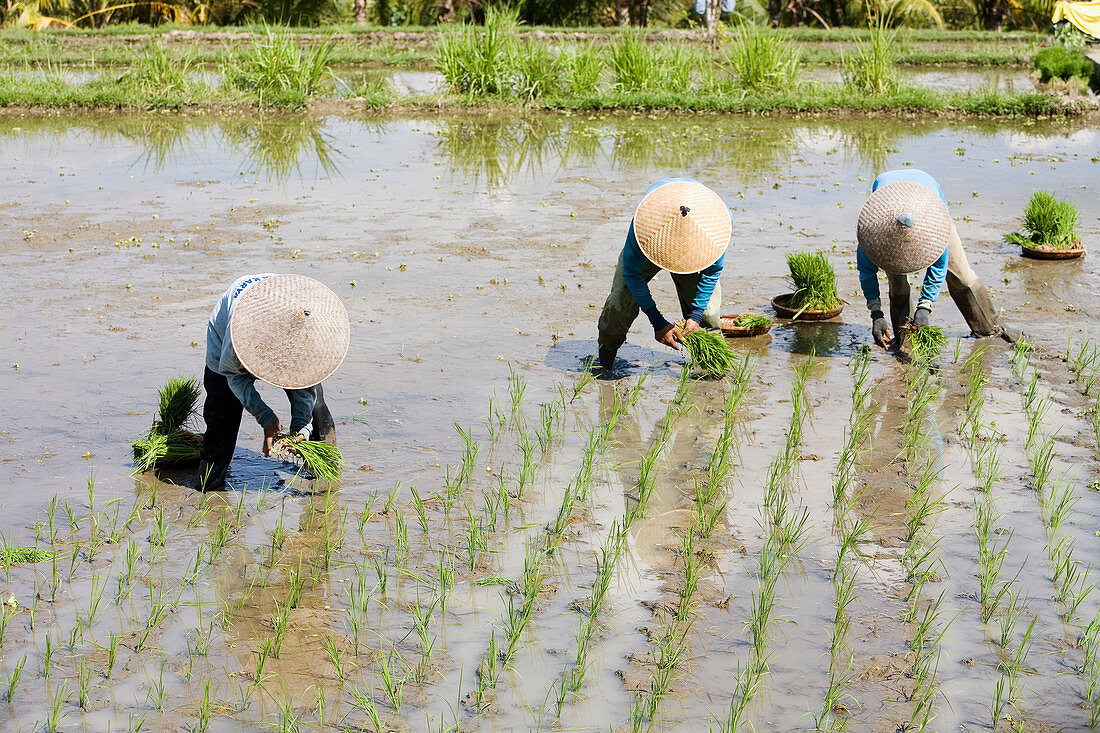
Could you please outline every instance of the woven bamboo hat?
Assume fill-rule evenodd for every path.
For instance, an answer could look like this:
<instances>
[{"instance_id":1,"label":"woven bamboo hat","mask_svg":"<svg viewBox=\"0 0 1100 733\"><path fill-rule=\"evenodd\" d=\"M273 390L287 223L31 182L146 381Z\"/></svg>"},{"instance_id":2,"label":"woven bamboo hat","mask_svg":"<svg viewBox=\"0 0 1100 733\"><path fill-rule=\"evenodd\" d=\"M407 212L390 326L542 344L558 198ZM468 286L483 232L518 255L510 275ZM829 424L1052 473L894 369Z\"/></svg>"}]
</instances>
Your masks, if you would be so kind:
<instances>
[{"instance_id":1,"label":"woven bamboo hat","mask_svg":"<svg viewBox=\"0 0 1100 733\"><path fill-rule=\"evenodd\" d=\"M284 389L301 389L316 385L332 374L346 357L350 338L350 322L345 308L338 296L329 288L315 279L299 275L285 274L272 276L249 286L233 306L229 329L234 349L241 364L259 379Z\"/></svg>"},{"instance_id":2,"label":"woven bamboo hat","mask_svg":"<svg viewBox=\"0 0 1100 733\"><path fill-rule=\"evenodd\" d=\"M700 183L688 181L672 181L659 186L643 198L634 215L633 226L638 245L646 257L658 266L673 273L682 274L699 272L714 263L728 246L732 229L729 210L717 194Z\"/></svg>"},{"instance_id":3,"label":"woven bamboo hat","mask_svg":"<svg viewBox=\"0 0 1100 733\"><path fill-rule=\"evenodd\" d=\"M908 274L924 269L939 259L948 245L952 223L948 209L942 200L931 188L914 182L894 182L877 189L866 201L859 214L857 224L857 240L861 249L878 267L891 274Z\"/></svg>"}]
</instances>

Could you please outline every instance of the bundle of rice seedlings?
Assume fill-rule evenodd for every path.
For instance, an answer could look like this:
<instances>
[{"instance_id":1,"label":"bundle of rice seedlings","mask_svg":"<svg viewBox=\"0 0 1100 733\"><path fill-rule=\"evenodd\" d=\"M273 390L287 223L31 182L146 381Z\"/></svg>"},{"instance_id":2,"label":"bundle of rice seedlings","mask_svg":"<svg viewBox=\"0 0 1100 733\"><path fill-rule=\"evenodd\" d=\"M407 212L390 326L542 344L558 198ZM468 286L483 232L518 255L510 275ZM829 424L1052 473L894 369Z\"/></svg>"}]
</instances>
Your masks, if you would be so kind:
<instances>
[{"instance_id":1,"label":"bundle of rice seedlings","mask_svg":"<svg viewBox=\"0 0 1100 733\"><path fill-rule=\"evenodd\" d=\"M771 319L766 316L758 314L750 314L746 313L739 316L736 321L736 325L741 328L748 329L762 328L770 325Z\"/></svg>"},{"instance_id":2,"label":"bundle of rice seedlings","mask_svg":"<svg viewBox=\"0 0 1100 733\"><path fill-rule=\"evenodd\" d=\"M195 413L200 391L197 380L192 377L177 376L170 379L159 391L159 403L158 414L153 424L153 430L157 432L166 433L181 429L184 425Z\"/></svg>"},{"instance_id":3,"label":"bundle of rice seedlings","mask_svg":"<svg viewBox=\"0 0 1100 733\"><path fill-rule=\"evenodd\" d=\"M910 338L913 354L919 359L926 362L933 362L939 359L942 349L948 342L942 328L934 326L921 326L913 329L910 334Z\"/></svg>"},{"instance_id":4,"label":"bundle of rice seedlings","mask_svg":"<svg viewBox=\"0 0 1100 733\"><path fill-rule=\"evenodd\" d=\"M49 561L53 559L54 555L48 551L34 547L21 547L5 546L0 548L0 565L8 566Z\"/></svg>"},{"instance_id":5,"label":"bundle of rice seedlings","mask_svg":"<svg viewBox=\"0 0 1100 733\"><path fill-rule=\"evenodd\" d=\"M186 463L197 459L202 445L202 436L184 429L180 429L165 433L152 430L143 438L132 443L137 472L145 472L157 466Z\"/></svg>"},{"instance_id":6,"label":"bundle of rice seedlings","mask_svg":"<svg viewBox=\"0 0 1100 733\"><path fill-rule=\"evenodd\" d=\"M1080 246L1080 240L1075 229L1078 219L1078 210L1074 204L1056 199L1053 194L1045 191L1035 191L1025 210L1023 228L1028 232L1029 237L1015 231L1004 236L1006 242L1030 248L1072 249Z\"/></svg>"},{"instance_id":7,"label":"bundle of rice seedlings","mask_svg":"<svg viewBox=\"0 0 1100 733\"><path fill-rule=\"evenodd\" d=\"M834 271L831 264L823 253L799 252L786 255L790 273L790 277L795 289L789 306L804 311L827 311L839 307L842 303L837 290Z\"/></svg>"},{"instance_id":8,"label":"bundle of rice seedlings","mask_svg":"<svg viewBox=\"0 0 1100 733\"><path fill-rule=\"evenodd\" d=\"M197 380L192 377L177 376L172 378L160 389L158 412L148 433L132 444L137 473L147 471L158 465L169 463L183 463L197 459L202 442L202 437L183 427L195 413L200 392Z\"/></svg>"},{"instance_id":9,"label":"bundle of rice seedlings","mask_svg":"<svg viewBox=\"0 0 1100 733\"><path fill-rule=\"evenodd\" d=\"M287 457L297 457L316 478L328 482L333 482L337 480L345 464L342 454L337 447L323 441L305 440L294 441L294 436L281 436L276 443L276 451Z\"/></svg>"},{"instance_id":10,"label":"bundle of rice seedlings","mask_svg":"<svg viewBox=\"0 0 1100 733\"><path fill-rule=\"evenodd\" d=\"M691 359L693 366L716 378L724 376L732 369L737 359L736 355L722 335L708 331L695 331L683 337L683 344Z\"/></svg>"}]
</instances>

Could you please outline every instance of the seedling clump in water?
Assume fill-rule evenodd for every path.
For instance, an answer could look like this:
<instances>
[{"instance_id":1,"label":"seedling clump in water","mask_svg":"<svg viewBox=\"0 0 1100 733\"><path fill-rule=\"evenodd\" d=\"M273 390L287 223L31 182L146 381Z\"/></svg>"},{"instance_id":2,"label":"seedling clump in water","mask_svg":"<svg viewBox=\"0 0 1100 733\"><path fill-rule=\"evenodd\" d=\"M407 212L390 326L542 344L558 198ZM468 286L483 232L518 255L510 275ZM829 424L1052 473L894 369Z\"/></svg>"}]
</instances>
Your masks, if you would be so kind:
<instances>
[{"instance_id":1,"label":"seedling clump in water","mask_svg":"<svg viewBox=\"0 0 1100 733\"><path fill-rule=\"evenodd\" d=\"M790 273L790 278L795 290L789 306L804 311L827 311L839 307L842 303L836 286L835 273L831 264L823 253L800 252L787 255L787 262Z\"/></svg>"}]
</instances>

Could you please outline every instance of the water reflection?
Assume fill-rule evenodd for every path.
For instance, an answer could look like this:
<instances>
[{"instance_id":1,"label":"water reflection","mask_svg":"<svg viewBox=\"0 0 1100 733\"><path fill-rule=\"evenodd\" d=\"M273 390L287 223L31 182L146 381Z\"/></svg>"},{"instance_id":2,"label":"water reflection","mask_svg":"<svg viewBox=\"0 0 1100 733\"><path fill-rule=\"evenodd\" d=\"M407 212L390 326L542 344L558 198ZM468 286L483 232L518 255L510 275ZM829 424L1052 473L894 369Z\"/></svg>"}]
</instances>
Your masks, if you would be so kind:
<instances>
[{"instance_id":1,"label":"water reflection","mask_svg":"<svg viewBox=\"0 0 1100 733\"><path fill-rule=\"evenodd\" d=\"M326 120L303 113L244 116L223 116L215 118L156 114L119 115L108 118L92 115L56 119L20 120L18 126L0 126L0 140L32 137L48 147L57 139L70 137L78 132L89 135L92 146L114 147L121 138L140 150L140 160L146 169L155 172L184 165L195 159L213 154L220 158L237 158L240 169L281 183L294 178L310 179L339 174L339 155L336 137L326 130Z\"/></svg>"}]
</instances>

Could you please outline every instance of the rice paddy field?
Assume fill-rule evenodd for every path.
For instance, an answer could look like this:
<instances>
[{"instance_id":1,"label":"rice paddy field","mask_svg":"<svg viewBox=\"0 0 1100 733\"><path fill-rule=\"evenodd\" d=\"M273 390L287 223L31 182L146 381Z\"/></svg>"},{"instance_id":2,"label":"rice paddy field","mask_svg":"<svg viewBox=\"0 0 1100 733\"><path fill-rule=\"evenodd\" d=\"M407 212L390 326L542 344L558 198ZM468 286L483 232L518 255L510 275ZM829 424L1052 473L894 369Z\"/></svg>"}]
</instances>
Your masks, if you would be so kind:
<instances>
[{"instance_id":1,"label":"rice paddy field","mask_svg":"<svg viewBox=\"0 0 1100 733\"><path fill-rule=\"evenodd\" d=\"M7 293L2 374L0 725L3 730L372 731L652 730L1081 731L1100 723L1100 503L1097 320L1098 274L1093 256L1060 263L1025 259L1002 236L1017 229L1034 190L1048 190L1080 207L1079 237L1090 247L1100 231L1091 207L1100 184L1097 132L1090 125L1035 119L977 122L583 113L513 115L25 113L0 117L0 261ZM307 480L296 466L260 456L262 430L245 418L226 492L199 494L186 470L134 474L131 443L150 430L161 385L174 376L200 376L209 309L236 276L261 271L303 273L331 285L352 316L352 350L325 388L347 467L333 486ZM621 352L614 378L591 377L597 319L634 207L652 180L689 174L715 189L733 208L734 232L722 279L726 313L769 313L771 297L789 291L787 254L820 251L833 266L844 312L820 324L778 321L767 336L735 340L731 374L714 380L685 368L685 356L655 344L642 318ZM931 316L947 337L937 364L874 349L855 270L855 217L878 171L917 166L941 181L969 256L1006 321L1029 334L1023 343L972 339L946 293ZM676 304L671 280L660 275L652 286L666 312ZM285 397L260 387L285 417Z\"/></svg>"}]
</instances>

